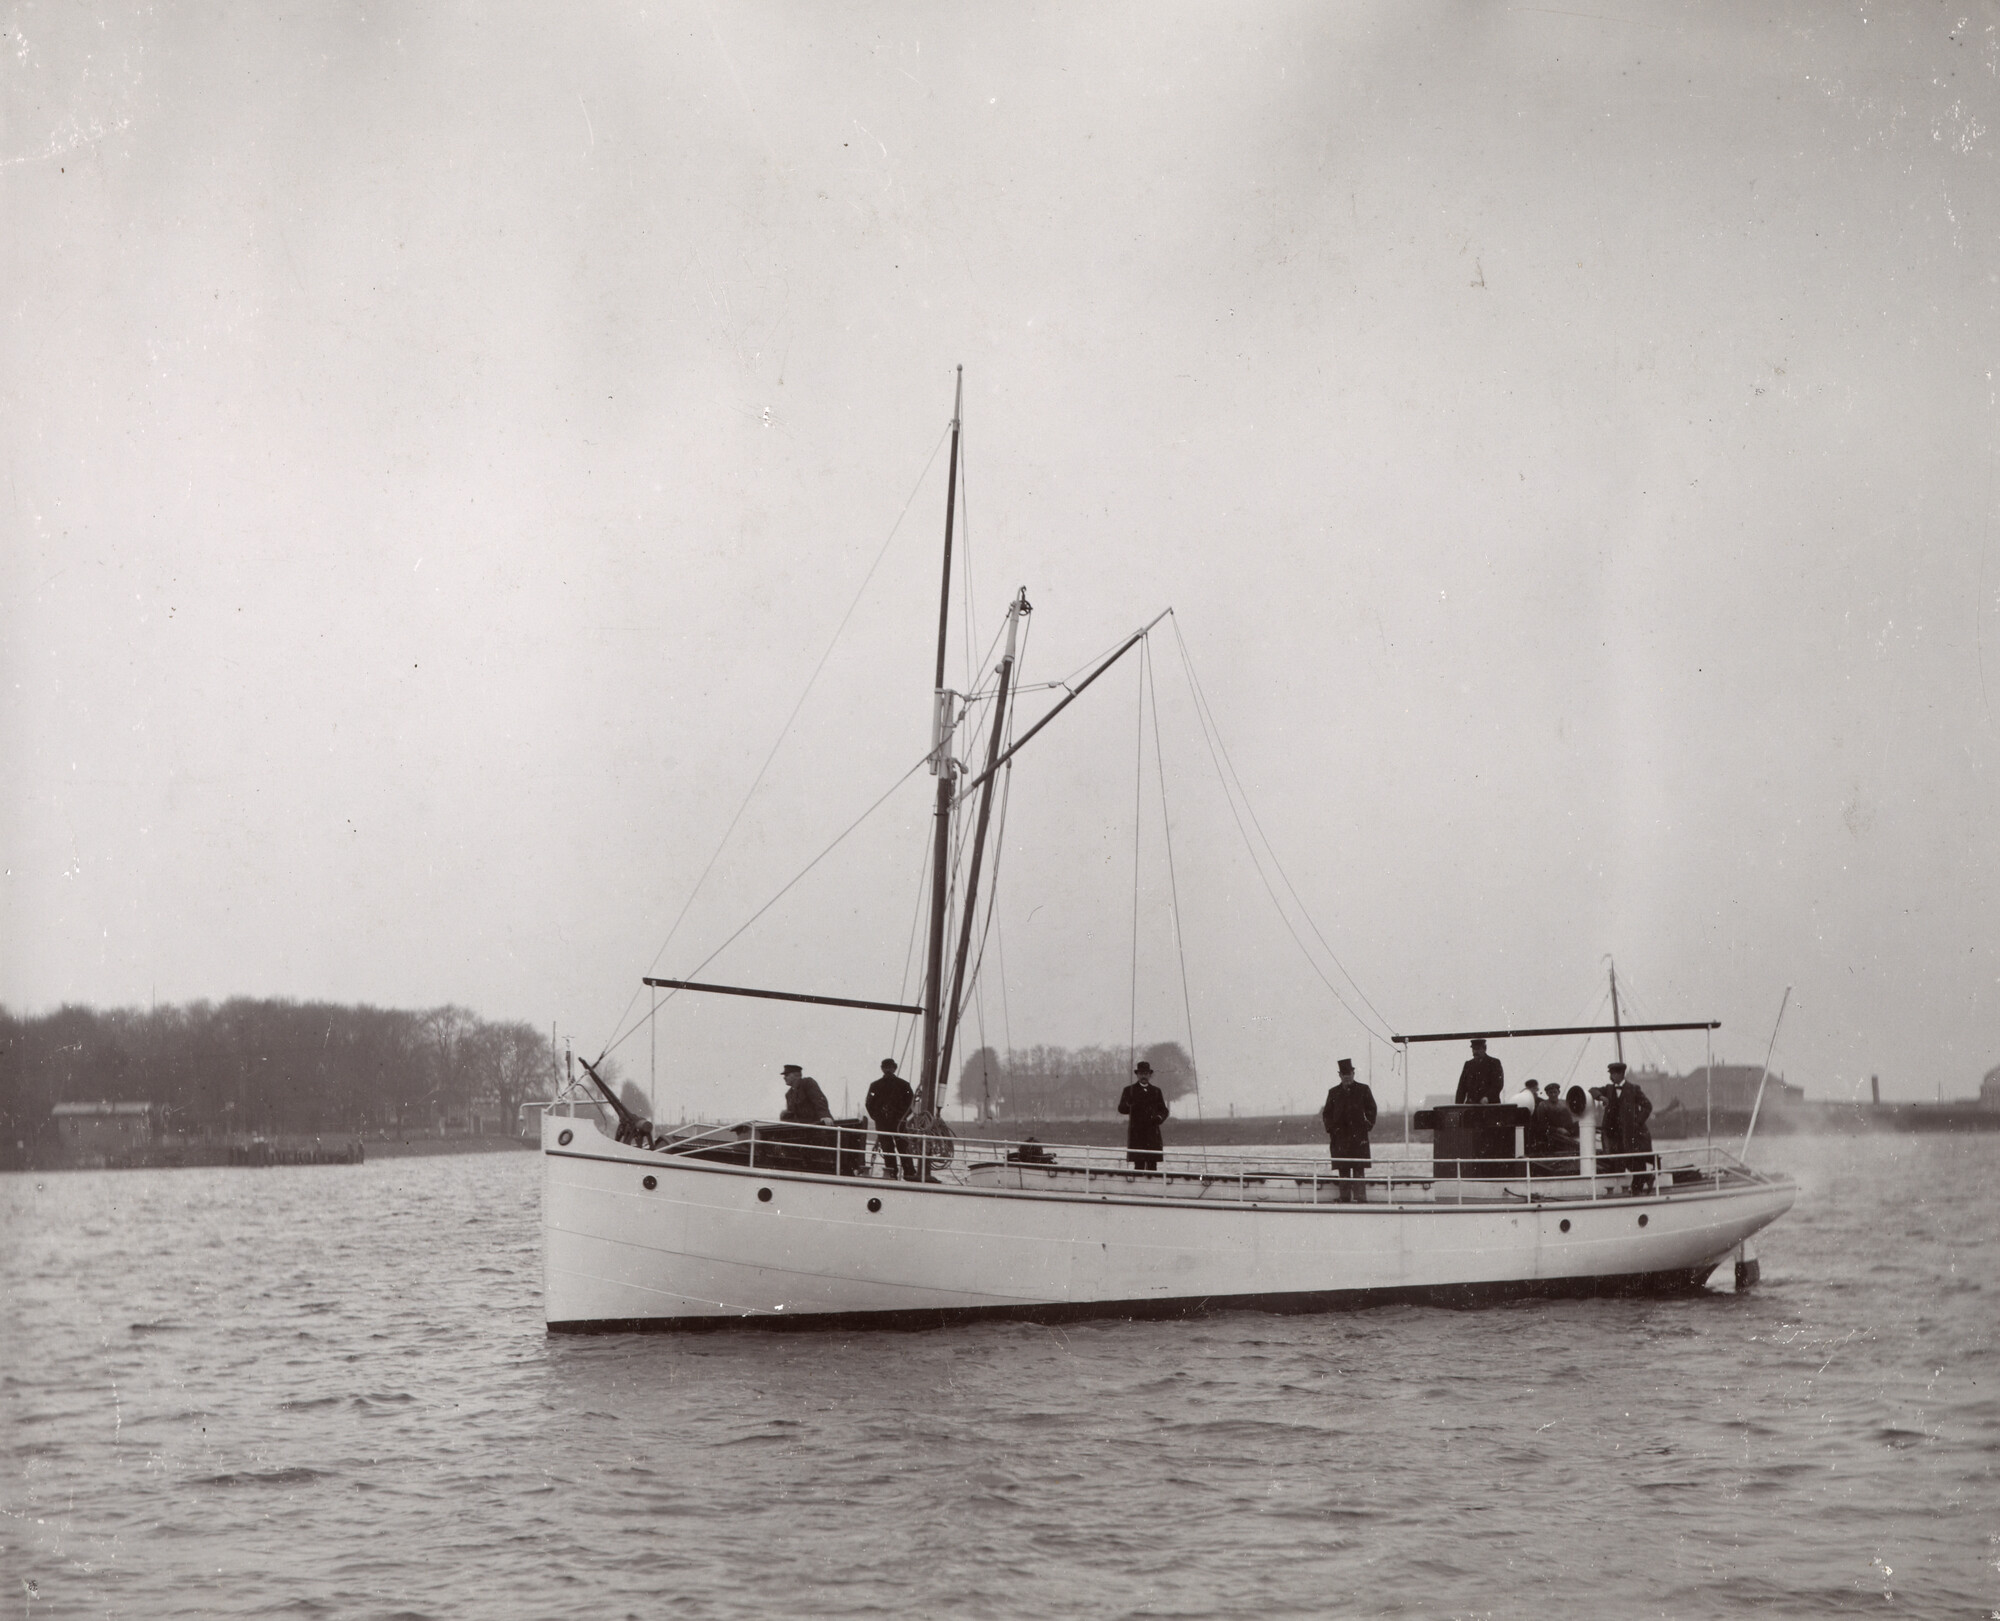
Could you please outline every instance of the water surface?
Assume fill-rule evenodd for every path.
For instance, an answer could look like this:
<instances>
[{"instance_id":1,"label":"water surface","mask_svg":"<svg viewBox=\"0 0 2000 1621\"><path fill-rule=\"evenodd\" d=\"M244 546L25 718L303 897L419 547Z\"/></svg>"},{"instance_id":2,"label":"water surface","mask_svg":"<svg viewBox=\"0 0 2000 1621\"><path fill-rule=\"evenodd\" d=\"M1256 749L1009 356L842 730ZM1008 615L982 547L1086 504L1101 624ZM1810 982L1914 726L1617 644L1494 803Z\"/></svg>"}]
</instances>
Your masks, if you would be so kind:
<instances>
[{"instance_id":1,"label":"water surface","mask_svg":"<svg viewBox=\"0 0 2000 1621\"><path fill-rule=\"evenodd\" d=\"M0 1176L0 1554L10 1615L504 1617L860 1615L1091 1616L1987 1615L2000 1611L2000 1353L1995 1349L2000 1137L1773 1138L1755 1158L1801 1179L1798 1207L1765 1237L1760 1288L1671 1301L1591 1301L1049 1328L987 1323L934 1332L548 1338L539 1319L538 1160L529 1154L302 1167Z\"/></svg>"}]
</instances>

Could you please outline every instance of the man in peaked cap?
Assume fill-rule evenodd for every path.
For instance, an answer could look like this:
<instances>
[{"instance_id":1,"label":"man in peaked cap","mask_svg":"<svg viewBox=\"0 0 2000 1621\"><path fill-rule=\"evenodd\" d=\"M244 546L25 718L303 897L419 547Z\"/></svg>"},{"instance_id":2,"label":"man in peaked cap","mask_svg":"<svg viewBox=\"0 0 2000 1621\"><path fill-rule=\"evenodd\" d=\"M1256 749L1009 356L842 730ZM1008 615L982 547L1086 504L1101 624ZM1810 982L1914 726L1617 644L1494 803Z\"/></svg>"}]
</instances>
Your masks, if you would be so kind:
<instances>
[{"instance_id":1,"label":"man in peaked cap","mask_svg":"<svg viewBox=\"0 0 2000 1621\"><path fill-rule=\"evenodd\" d=\"M1366 1202L1365 1188L1362 1179L1371 1160L1369 1133L1377 1118L1377 1107L1371 1088L1357 1080L1352 1059L1342 1058L1338 1064L1339 1080L1329 1091L1320 1115L1329 1138L1331 1160L1338 1182L1339 1202Z\"/></svg>"},{"instance_id":2,"label":"man in peaked cap","mask_svg":"<svg viewBox=\"0 0 2000 1621\"><path fill-rule=\"evenodd\" d=\"M783 1066L782 1074L786 1089L786 1106L779 1119L788 1122L831 1125L832 1121L830 1107L816 1080L803 1074L802 1067L794 1063Z\"/></svg>"},{"instance_id":3,"label":"man in peaked cap","mask_svg":"<svg viewBox=\"0 0 2000 1621\"><path fill-rule=\"evenodd\" d=\"M1472 1057L1462 1067L1455 1098L1457 1104L1497 1104L1501 1102L1504 1086L1504 1068L1499 1059L1488 1056L1485 1038L1471 1038Z\"/></svg>"},{"instance_id":4,"label":"man in peaked cap","mask_svg":"<svg viewBox=\"0 0 2000 1621\"><path fill-rule=\"evenodd\" d=\"M1135 1080L1125 1087L1118 1102L1118 1112L1128 1116L1128 1162L1140 1171L1157 1171L1162 1156L1163 1144L1161 1126L1171 1113L1162 1091L1151 1081L1152 1067L1148 1061L1142 1060L1135 1065Z\"/></svg>"}]
</instances>

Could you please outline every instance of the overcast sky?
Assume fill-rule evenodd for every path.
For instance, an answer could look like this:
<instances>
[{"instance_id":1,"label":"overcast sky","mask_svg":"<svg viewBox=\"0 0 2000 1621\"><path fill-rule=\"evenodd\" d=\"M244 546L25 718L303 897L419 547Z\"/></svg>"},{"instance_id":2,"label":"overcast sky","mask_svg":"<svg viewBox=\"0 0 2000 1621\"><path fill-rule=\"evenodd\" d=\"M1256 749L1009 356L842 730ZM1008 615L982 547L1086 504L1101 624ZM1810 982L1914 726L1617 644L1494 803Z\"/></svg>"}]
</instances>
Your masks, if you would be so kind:
<instances>
[{"instance_id":1,"label":"overcast sky","mask_svg":"<svg viewBox=\"0 0 2000 1621\"><path fill-rule=\"evenodd\" d=\"M1126 1042L1192 1038L1209 1111L1316 1102L1338 1055L1388 1073L1390 1033L1592 1018L1615 957L1634 1018L1721 1018L1720 1057L1758 1062L1791 985L1775 1066L1815 1097L1968 1095L2000 1057L2000 559L1995 352L2000 349L2000 12L1924 5L699 6L12 7L0 47L0 447L5 459L0 999L17 1011L250 995L470 1007L604 1045L719 845L722 853L653 972L690 973L925 751L953 367L964 364L970 626L983 650L1016 586L1034 602L1024 679L1058 679L1171 605L1149 648L1173 836L1170 876L1136 653L1032 745L1015 770L974 1044ZM724 982L903 1000L932 783L921 772L704 972ZM908 1038L891 1017L681 997L618 1050L663 1112L769 1109L781 1062L803 1061L838 1103ZM1249 860L1190 711L1183 642L1283 872L1368 1003L1296 945ZM1595 1070L1604 1042L1508 1044L1510 1073ZM1463 1050L1427 1050L1415 1093L1448 1088ZM1699 1037L1636 1054L1698 1064Z\"/></svg>"}]
</instances>

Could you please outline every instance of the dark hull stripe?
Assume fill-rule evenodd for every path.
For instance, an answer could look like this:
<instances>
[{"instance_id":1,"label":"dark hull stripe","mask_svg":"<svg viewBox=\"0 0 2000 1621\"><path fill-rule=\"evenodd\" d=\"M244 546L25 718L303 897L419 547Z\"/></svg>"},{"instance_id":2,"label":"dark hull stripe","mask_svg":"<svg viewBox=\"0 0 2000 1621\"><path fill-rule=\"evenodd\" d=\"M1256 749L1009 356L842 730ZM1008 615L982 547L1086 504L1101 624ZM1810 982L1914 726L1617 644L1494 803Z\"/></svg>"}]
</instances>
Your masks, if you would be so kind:
<instances>
[{"instance_id":1,"label":"dark hull stripe","mask_svg":"<svg viewBox=\"0 0 2000 1621\"><path fill-rule=\"evenodd\" d=\"M974 1321L1010 1321L1056 1324L1093 1319L1176 1319L1232 1311L1296 1314L1354 1310L1393 1304L1415 1304L1464 1309L1516 1300L1612 1296L1666 1296L1699 1293L1717 1262L1694 1267L1614 1276L1165 1299L822 1313L584 1320L548 1323L549 1333L584 1334L709 1331L738 1328L785 1331L928 1330Z\"/></svg>"}]
</instances>

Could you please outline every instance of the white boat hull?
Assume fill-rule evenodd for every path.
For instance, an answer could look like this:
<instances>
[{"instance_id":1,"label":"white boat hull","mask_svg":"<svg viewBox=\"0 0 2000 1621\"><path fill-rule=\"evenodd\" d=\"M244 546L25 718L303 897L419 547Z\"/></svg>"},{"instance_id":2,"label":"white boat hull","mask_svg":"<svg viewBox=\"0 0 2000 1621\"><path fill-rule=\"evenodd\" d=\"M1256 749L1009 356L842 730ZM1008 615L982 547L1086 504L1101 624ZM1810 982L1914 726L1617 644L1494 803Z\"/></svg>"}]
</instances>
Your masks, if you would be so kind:
<instances>
[{"instance_id":1,"label":"white boat hull","mask_svg":"<svg viewBox=\"0 0 2000 1621\"><path fill-rule=\"evenodd\" d=\"M1135 1192L1071 1193L913 1183L746 1168L618 1145L584 1116L544 1119L545 1318L552 1332L763 1324L927 1323L965 1314L1050 1320L1087 1316L1170 1315L1217 1309L1322 1310L1401 1299L1466 1303L1487 1297L1697 1289L1716 1265L1792 1205L1796 1189L1783 1179L1623 1198L1480 1204L1422 1201L1368 1204L1182 1200Z\"/></svg>"}]
</instances>

